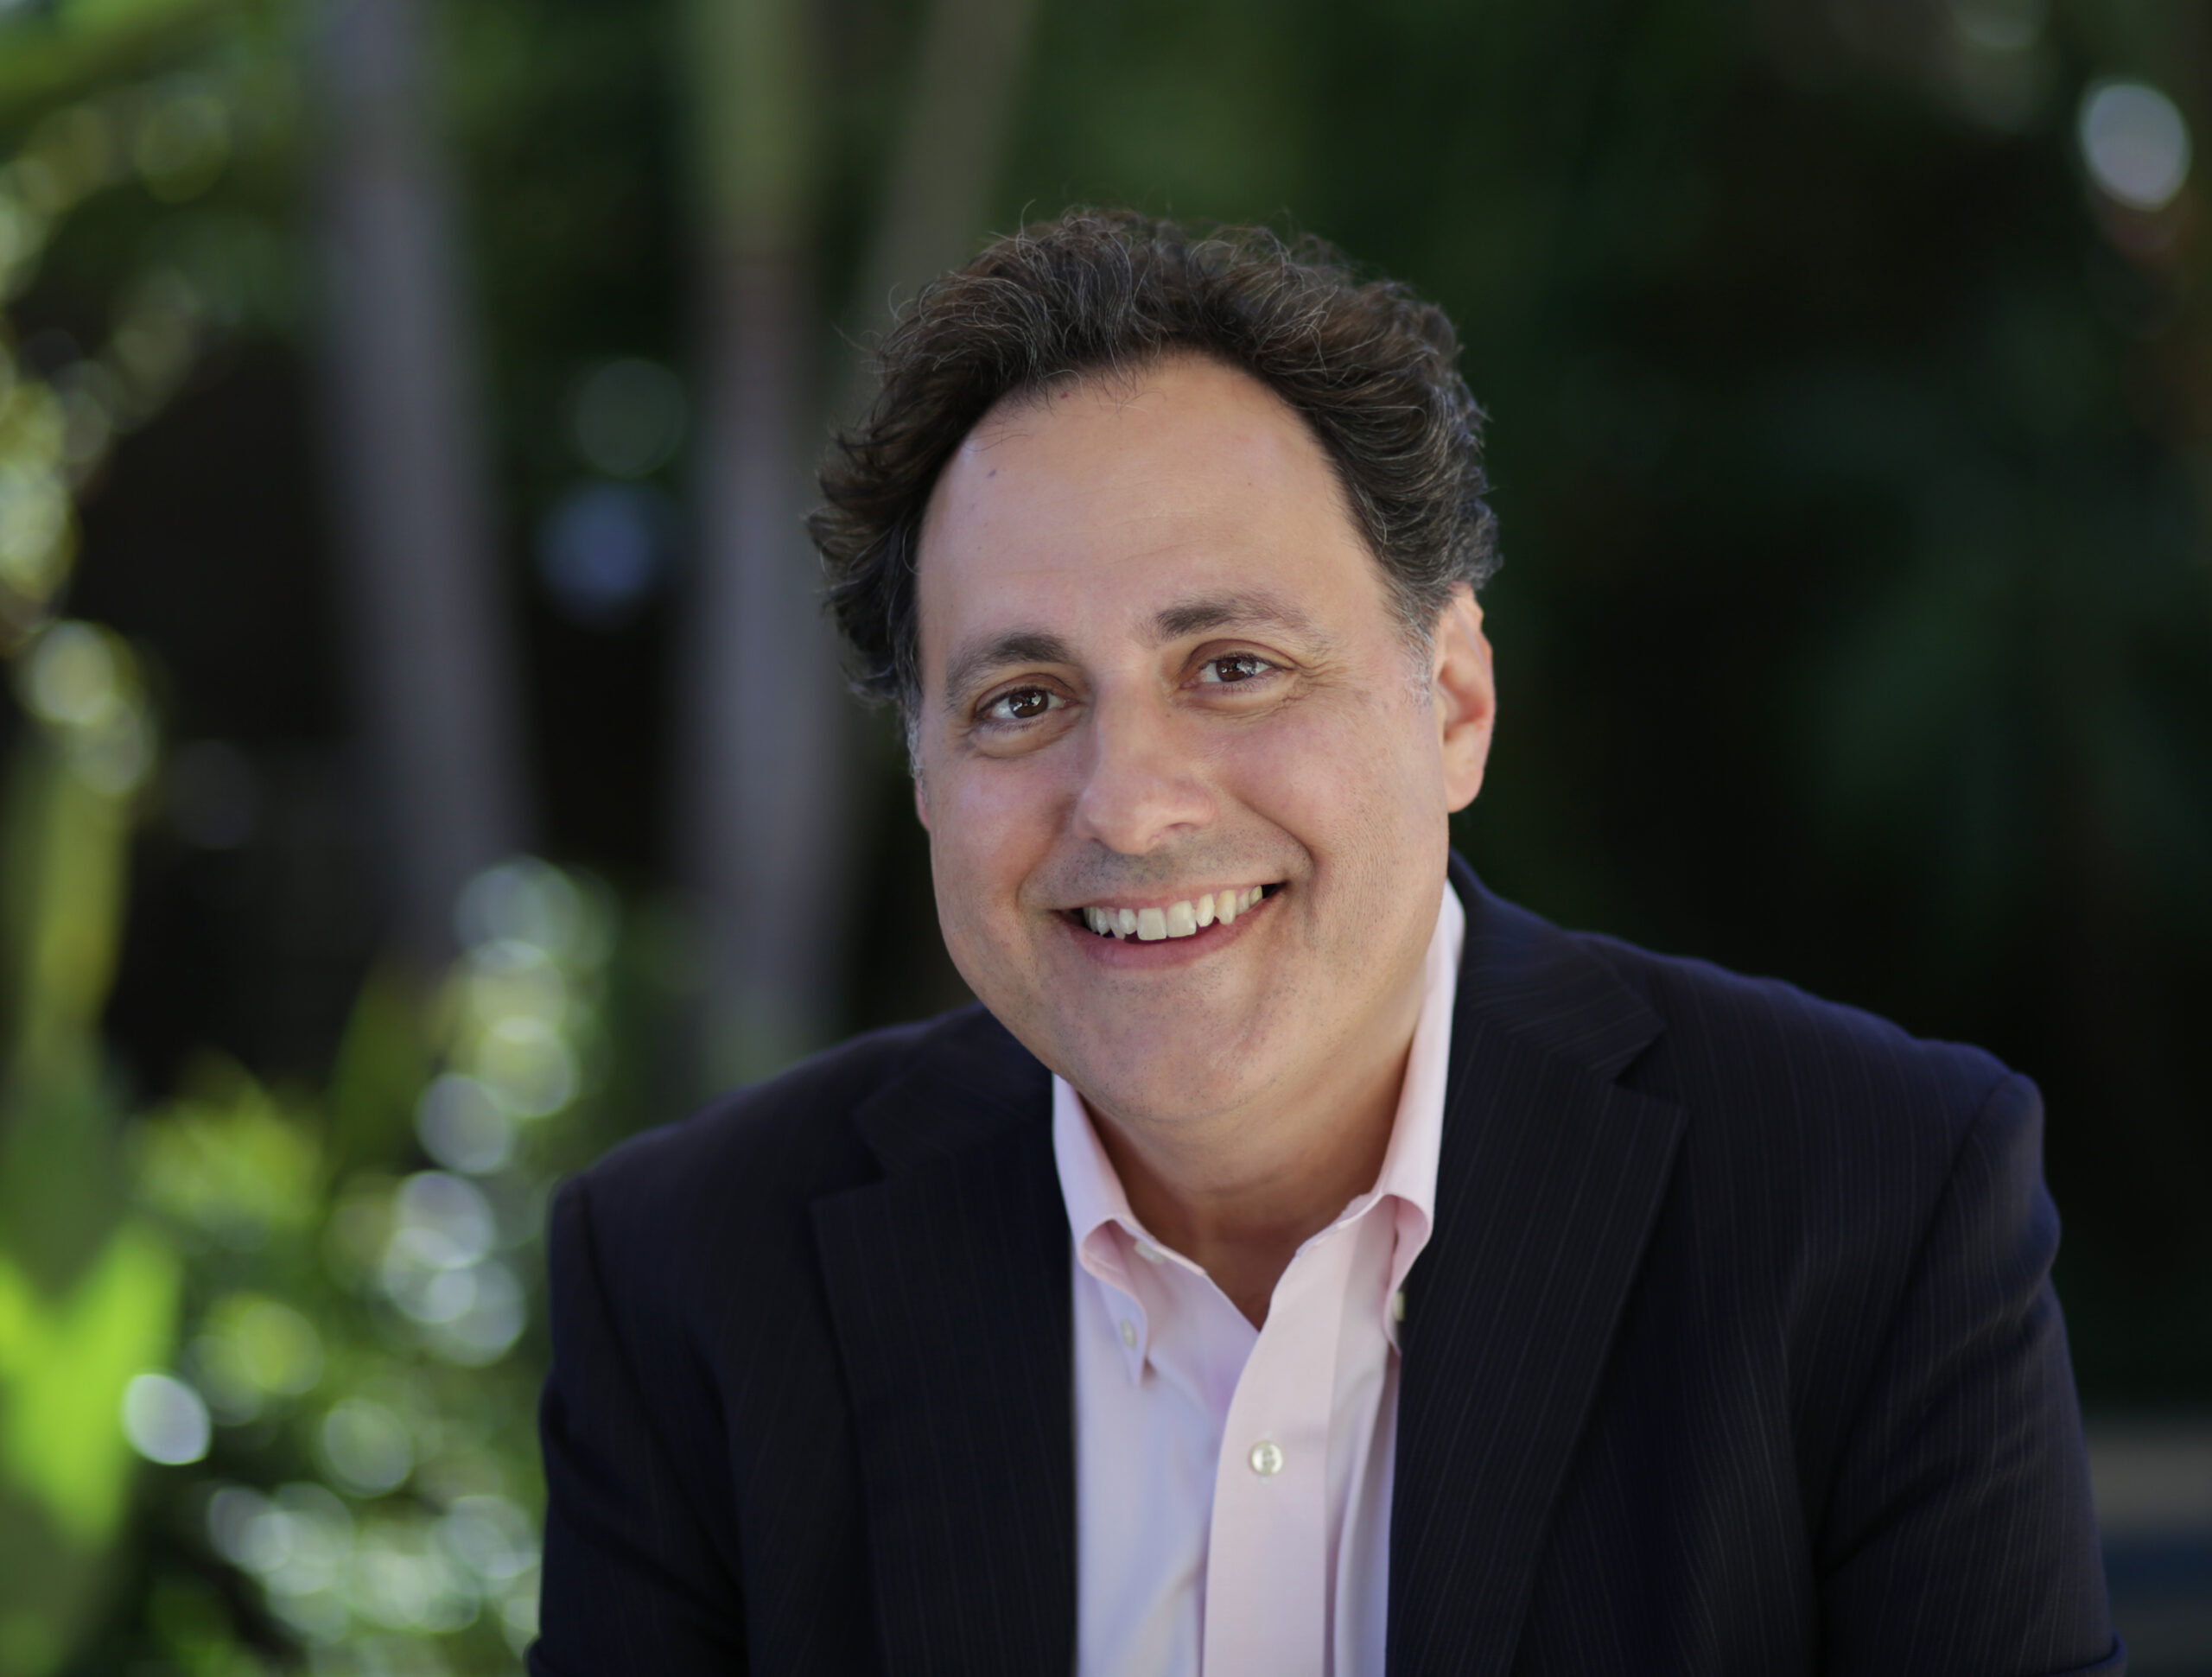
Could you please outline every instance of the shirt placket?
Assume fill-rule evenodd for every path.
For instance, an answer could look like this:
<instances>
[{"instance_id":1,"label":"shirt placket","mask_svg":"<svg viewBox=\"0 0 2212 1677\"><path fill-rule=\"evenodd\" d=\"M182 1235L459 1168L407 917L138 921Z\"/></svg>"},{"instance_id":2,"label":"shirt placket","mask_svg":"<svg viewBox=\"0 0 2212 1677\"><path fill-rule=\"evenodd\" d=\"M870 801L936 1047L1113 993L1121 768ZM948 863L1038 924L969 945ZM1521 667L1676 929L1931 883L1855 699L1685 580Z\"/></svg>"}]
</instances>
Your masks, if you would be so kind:
<instances>
[{"instance_id":1,"label":"shirt placket","mask_svg":"<svg viewBox=\"0 0 2212 1677\"><path fill-rule=\"evenodd\" d=\"M1287 1267L1231 1400L1217 1469L1207 1560L1203 1669L1213 1677L1264 1672L1274 1677L1323 1677L1328 1645L1328 1548L1329 1442L1337 1350L1351 1244L1338 1227L1309 1242Z\"/></svg>"}]
</instances>

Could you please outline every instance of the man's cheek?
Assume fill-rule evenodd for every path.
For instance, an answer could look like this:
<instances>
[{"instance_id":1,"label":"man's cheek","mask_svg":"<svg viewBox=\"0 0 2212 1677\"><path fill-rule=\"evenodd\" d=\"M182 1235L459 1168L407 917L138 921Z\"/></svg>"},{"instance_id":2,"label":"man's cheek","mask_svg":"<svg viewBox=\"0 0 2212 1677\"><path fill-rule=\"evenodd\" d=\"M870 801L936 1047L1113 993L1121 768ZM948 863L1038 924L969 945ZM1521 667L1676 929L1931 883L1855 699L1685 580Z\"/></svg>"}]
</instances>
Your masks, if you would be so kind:
<instances>
[{"instance_id":1,"label":"man's cheek","mask_svg":"<svg viewBox=\"0 0 2212 1677\"><path fill-rule=\"evenodd\" d=\"M1348 738L1344 728L1313 721L1253 742L1229 767L1230 786L1238 799L1317 853L1329 847L1330 835L1357 825L1359 812L1375 802L1390 774L1390 753L1377 751L1376 740Z\"/></svg>"},{"instance_id":2,"label":"man's cheek","mask_svg":"<svg viewBox=\"0 0 2212 1677\"><path fill-rule=\"evenodd\" d=\"M966 778L956 793L953 806L937 805L938 827L955 851L970 886L989 898L1012 898L1049 845L1049 792L1029 774L1000 772L978 774Z\"/></svg>"}]
</instances>

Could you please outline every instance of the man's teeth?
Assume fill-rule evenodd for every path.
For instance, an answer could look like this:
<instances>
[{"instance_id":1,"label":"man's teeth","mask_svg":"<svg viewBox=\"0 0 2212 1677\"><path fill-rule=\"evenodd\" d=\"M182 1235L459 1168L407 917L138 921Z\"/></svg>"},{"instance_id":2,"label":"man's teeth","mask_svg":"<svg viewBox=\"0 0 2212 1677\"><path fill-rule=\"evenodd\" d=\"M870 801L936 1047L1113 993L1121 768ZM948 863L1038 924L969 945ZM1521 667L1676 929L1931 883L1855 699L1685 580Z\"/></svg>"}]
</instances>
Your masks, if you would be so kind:
<instances>
[{"instance_id":1,"label":"man's teeth","mask_svg":"<svg viewBox=\"0 0 2212 1677\"><path fill-rule=\"evenodd\" d=\"M1081 912L1086 924L1096 934L1150 942L1189 937L1217 921L1231 924L1238 914L1257 904L1264 894L1264 887L1256 886L1226 890L1171 904L1165 908L1151 907L1133 910L1126 907L1086 906Z\"/></svg>"}]
</instances>

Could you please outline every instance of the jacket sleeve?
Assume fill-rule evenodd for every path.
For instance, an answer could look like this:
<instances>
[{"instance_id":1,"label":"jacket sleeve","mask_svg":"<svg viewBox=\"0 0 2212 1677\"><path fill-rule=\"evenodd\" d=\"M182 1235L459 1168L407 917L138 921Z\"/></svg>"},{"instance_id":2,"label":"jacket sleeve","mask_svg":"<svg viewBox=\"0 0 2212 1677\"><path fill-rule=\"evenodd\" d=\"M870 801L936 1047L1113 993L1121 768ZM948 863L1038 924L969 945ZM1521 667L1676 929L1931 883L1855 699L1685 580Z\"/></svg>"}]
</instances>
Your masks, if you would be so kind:
<instances>
[{"instance_id":1,"label":"jacket sleeve","mask_svg":"<svg viewBox=\"0 0 2212 1677\"><path fill-rule=\"evenodd\" d=\"M2126 1662L2110 1622L2079 1415L2061 1312L2049 1277L2058 1235L2056 1214L2041 1178L2041 1097L2027 1079L2010 1076L1995 1086L1967 1129L1847 1440L1815 1552L1821 1585L1824 1673L2087 1674L2118 1677Z\"/></svg>"},{"instance_id":2,"label":"jacket sleeve","mask_svg":"<svg viewBox=\"0 0 2212 1677\"><path fill-rule=\"evenodd\" d=\"M548 1496L539 1636L527 1659L531 1677L688 1677L743 1673L747 1668L743 1610L728 1533L715 1531L701 1496L701 1464L683 1462L658 1425L649 1393L665 1393L669 1382L635 1361L602 1274L584 1178L563 1187L550 1216L550 1245L553 1361L539 1410Z\"/></svg>"}]
</instances>

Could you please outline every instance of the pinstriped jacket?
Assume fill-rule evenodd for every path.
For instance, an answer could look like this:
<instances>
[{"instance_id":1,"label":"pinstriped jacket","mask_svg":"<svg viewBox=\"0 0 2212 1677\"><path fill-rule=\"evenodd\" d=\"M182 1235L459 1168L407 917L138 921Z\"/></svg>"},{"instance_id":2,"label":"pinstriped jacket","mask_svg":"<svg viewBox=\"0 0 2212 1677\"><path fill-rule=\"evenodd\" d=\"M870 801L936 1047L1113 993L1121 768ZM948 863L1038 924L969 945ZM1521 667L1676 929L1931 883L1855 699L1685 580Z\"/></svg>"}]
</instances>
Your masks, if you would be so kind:
<instances>
[{"instance_id":1,"label":"pinstriped jacket","mask_svg":"<svg viewBox=\"0 0 2212 1677\"><path fill-rule=\"evenodd\" d=\"M1455 856L1452 877L1470 918L1454 1020L1434 1236L1408 1280L1388 1600L1389 1674L2118 1674L2063 1324L2047 1275L2058 1230L2040 1175L2040 1099L1980 1051L1914 1040L1888 1024L1789 988L1557 929L1488 894ZM550 1496L537 1677L681 1677L728 1673L1040 1674L1071 1670L1077 1622L1069 1234L1051 1155L1049 1076L987 1013L976 1008L859 1039L616 1150L561 1191L550 1229L555 1358L541 1413Z\"/></svg>"}]
</instances>

